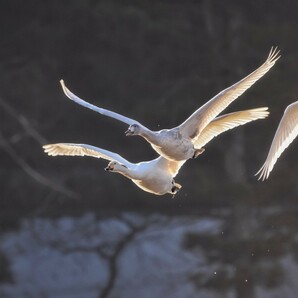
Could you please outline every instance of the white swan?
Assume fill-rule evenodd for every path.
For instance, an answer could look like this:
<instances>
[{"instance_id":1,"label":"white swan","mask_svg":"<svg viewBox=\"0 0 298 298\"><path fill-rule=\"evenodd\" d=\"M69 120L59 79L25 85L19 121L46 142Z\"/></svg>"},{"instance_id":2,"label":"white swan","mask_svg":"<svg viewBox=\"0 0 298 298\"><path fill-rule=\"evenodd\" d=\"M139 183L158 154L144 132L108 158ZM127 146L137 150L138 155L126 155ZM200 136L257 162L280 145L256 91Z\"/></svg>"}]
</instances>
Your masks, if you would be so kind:
<instances>
[{"instance_id":1,"label":"white swan","mask_svg":"<svg viewBox=\"0 0 298 298\"><path fill-rule=\"evenodd\" d=\"M90 156L105 159L111 161L106 169L113 172L117 172L129 178L139 187L145 191L158 195L162 195L168 193L175 195L177 191L181 188L181 185L175 182L174 178L185 161L174 161L168 160L160 156L152 161L142 162L136 164L129 162L118 154L99 148L90 145L80 144L59 143L57 144L51 144L42 146L47 154L54 156L59 155L82 156ZM212 139L223 132L257 119L262 119L268 116L269 113L266 107L232 113L216 118L205 127L197 140L197 144L201 146L205 145Z\"/></svg>"},{"instance_id":2,"label":"white swan","mask_svg":"<svg viewBox=\"0 0 298 298\"><path fill-rule=\"evenodd\" d=\"M162 195L169 193L174 195L181 187L181 185L175 182L173 178L174 178L185 161L181 161L177 162L168 160L162 157L161 156L153 160L139 163L131 163L119 155L110 151L89 145L83 144L61 143L56 144L43 145L45 152L52 156L62 155L77 156L90 156L98 158L102 158L111 161L105 169L105 170L118 173L130 179L139 187L145 191L158 195Z\"/></svg>"},{"instance_id":3,"label":"white swan","mask_svg":"<svg viewBox=\"0 0 298 298\"><path fill-rule=\"evenodd\" d=\"M196 157L204 151L198 144L197 140L204 129L210 122L230 104L250 87L258 80L267 73L279 58L279 50L272 48L267 59L260 67L243 79L226 89L222 91L197 110L187 119L180 125L171 129L163 129L159 131L152 131L136 121L114 112L101 108L95 106L81 99L70 91L65 85L63 80L60 81L64 92L70 99L79 104L95 111L103 115L114 118L129 125L126 135L128 136L139 135L146 139L151 145L155 151L165 158L176 161L185 160Z\"/></svg>"},{"instance_id":4,"label":"white swan","mask_svg":"<svg viewBox=\"0 0 298 298\"><path fill-rule=\"evenodd\" d=\"M277 129L271 145L266 159L263 165L260 169L255 175L259 175L258 180L262 179L262 182L269 177L269 175L273 168L277 160L285 149L286 149L297 136L298 134L298 101L289 105L286 109Z\"/></svg>"}]
</instances>

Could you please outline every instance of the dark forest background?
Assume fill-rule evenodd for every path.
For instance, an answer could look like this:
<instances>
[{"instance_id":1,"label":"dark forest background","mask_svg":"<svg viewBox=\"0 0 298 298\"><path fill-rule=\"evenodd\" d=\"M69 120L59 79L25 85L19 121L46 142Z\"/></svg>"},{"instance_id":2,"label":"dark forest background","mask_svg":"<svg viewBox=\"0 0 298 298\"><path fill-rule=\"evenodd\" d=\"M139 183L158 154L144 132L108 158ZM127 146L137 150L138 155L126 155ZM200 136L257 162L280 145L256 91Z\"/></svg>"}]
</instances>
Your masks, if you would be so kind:
<instances>
[{"instance_id":1,"label":"dark forest background","mask_svg":"<svg viewBox=\"0 0 298 298\"><path fill-rule=\"evenodd\" d=\"M279 121L286 106L297 99L298 47L298 4L292 1L110 1L0 1L0 72L0 133L1 167L0 210L2 227L13 224L19 216L67 214L79 213L85 210L117 210L132 209L142 211L156 210L177 213L187 210L202 210L220 206L284 204L296 203L298 166L295 143L282 155L268 181L259 183L253 175L263 163ZM58 82L62 77L70 89L84 99L141 121L152 129L172 127L180 123L196 109L220 91L241 79L264 62L272 46L278 46L282 56L273 69L230 106L225 112L264 106L270 107L270 117L223 134L207 145L205 153L195 160L187 162L175 179L184 186L173 201L170 196L158 197L145 193L123 177L105 172L106 161L89 158L49 157L43 153L42 144L56 142L73 142L90 144L117 152L133 162L152 159L157 155L142 139L124 137L125 125L78 106L65 97Z\"/></svg>"}]
</instances>

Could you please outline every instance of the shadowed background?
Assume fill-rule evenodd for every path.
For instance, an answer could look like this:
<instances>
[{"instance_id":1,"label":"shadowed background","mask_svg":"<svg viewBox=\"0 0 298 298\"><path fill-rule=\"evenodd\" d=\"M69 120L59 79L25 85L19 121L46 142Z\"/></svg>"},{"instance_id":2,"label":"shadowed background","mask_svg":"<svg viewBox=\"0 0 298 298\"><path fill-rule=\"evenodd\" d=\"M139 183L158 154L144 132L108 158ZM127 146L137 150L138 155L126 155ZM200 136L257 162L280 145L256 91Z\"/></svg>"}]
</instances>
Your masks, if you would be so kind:
<instances>
[{"instance_id":1,"label":"shadowed background","mask_svg":"<svg viewBox=\"0 0 298 298\"><path fill-rule=\"evenodd\" d=\"M23 219L78 217L90 212L102 219L110 216L120 219L123 212L165 216L169 221L178 216L195 217L194 222L202 216L220 216L227 236L223 240L208 234L202 236L193 231L184 233L182 248L194 252L197 248L206 252L206 262L238 267L237 274L223 274L207 281L199 274L192 274L188 280L200 289L204 287L219 292L235 291L235 297L258 297L255 286L260 283L270 288L282 284L283 269L269 269L248 286L243 287L242 281L259 271L247 256L251 254L252 247L259 252L257 262L262 263L269 250L273 251L270 266L287 253L294 253L297 246L297 181L298 165L295 140L277 163L268 181L261 183L253 176L264 161L277 126L287 105L297 100L298 46L298 5L291 1L263 1L259 2L215 1L58 1L44 2L31 0L26 2L4 1L0 2L0 147L1 153L0 228L3 235L12 230L19 230ZM151 129L169 128L180 124L196 109L223 89L231 85L250 73L264 62L272 46L279 46L282 57L270 71L224 112L267 106L270 110L270 117L227 132L216 138L207 145L204 153L195 160L188 161L175 180L184 186L173 201L170 195L159 197L143 192L127 179L103 170L107 163L93 158L58 157L52 158L43 153L41 146L47 143L63 142L86 143L116 152L133 162L153 159L157 155L145 141L137 137L129 138L123 135L128 126L86 109L70 101L62 92L59 82L62 77L71 91L89 102L138 120ZM0 282L16 283L8 258L4 252L0 257ZM107 297L115 284L111 283L109 290L100 297ZM270 234L264 245L263 234L267 233L269 228ZM216 254L207 255L210 250L217 249ZM256 220L257 224L250 225L251 220Z\"/></svg>"}]
</instances>

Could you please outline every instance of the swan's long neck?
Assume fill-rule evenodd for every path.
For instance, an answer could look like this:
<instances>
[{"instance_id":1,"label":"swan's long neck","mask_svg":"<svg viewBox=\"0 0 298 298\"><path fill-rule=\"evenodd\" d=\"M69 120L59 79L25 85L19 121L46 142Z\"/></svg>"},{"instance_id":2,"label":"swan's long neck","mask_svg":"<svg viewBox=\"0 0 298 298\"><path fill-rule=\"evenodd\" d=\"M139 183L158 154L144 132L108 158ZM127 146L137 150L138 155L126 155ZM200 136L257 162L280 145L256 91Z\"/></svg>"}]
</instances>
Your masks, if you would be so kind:
<instances>
[{"instance_id":1,"label":"swan's long neck","mask_svg":"<svg viewBox=\"0 0 298 298\"><path fill-rule=\"evenodd\" d=\"M120 169L115 169L114 172L116 172L130 179L136 179L136 180L140 178L139 175L137 175L136 171L123 167Z\"/></svg>"},{"instance_id":2,"label":"swan's long neck","mask_svg":"<svg viewBox=\"0 0 298 298\"><path fill-rule=\"evenodd\" d=\"M140 132L140 136L141 136L147 140L148 142L158 146L159 144L159 140L155 132L152 131L146 128L142 128L142 130Z\"/></svg>"}]
</instances>

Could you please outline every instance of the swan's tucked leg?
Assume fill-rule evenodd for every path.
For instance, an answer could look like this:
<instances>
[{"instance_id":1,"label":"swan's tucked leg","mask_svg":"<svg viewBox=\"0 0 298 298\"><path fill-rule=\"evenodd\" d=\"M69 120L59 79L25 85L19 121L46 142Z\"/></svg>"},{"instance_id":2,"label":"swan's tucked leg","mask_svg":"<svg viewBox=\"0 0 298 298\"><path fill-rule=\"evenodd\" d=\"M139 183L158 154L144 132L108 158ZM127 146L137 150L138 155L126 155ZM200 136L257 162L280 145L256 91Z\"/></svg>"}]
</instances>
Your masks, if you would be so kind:
<instances>
[{"instance_id":1,"label":"swan's tucked leg","mask_svg":"<svg viewBox=\"0 0 298 298\"><path fill-rule=\"evenodd\" d=\"M199 148L201 149L196 149L192 158L195 159L196 158L205 151L205 148Z\"/></svg>"},{"instance_id":2,"label":"swan's tucked leg","mask_svg":"<svg viewBox=\"0 0 298 298\"><path fill-rule=\"evenodd\" d=\"M172 194L173 194L172 198L174 198L176 194L182 187L180 184L175 182L173 178L172 185L173 185L171 189Z\"/></svg>"}]
</instances>

